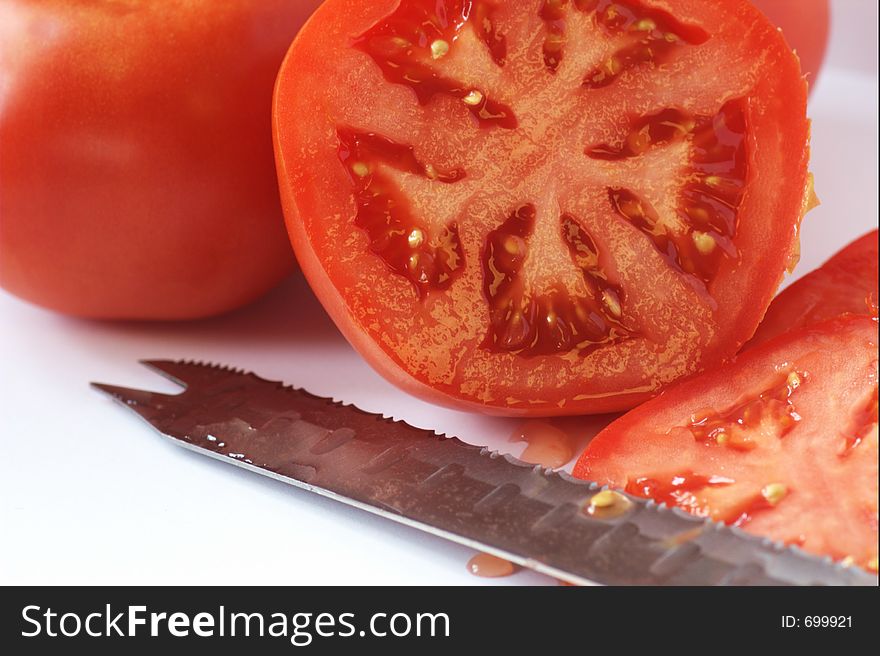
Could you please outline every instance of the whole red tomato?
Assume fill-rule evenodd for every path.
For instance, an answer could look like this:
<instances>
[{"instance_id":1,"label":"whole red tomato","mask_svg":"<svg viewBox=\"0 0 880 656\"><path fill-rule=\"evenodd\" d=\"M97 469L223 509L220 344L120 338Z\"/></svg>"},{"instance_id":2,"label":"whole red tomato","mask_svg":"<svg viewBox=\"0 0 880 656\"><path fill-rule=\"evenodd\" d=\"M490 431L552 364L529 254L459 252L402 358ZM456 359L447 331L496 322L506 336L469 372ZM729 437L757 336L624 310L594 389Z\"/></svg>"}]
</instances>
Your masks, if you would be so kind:
<instances>
[{"instance_id":1,"label":"whole red tomato","mask_svg":"<svg viewBox=\"0 0 880 656\"><path fill-rule=\"evenodd\" d=\"M201 317L234 308L264 293L291 269L293 259L283 226L275 179L270 120L272 89L276 73L288 45L320 0L144 0L137 2L118 0L0 0L0 285L24 299L65 313L100 318L176 319Z\"/></svg>"},{"instance_id":2,"label":"whole red tomato","mask_svg":"<svg viewBox=\"0 0 880 656\"><path fill-rule=\"evenodd\" d=\"M829 28L829 0L751 0L781 31L787 42L797 53L800 58L802 70L812 87L820 71L828 44Z\"/></svg>"}]
</instances>

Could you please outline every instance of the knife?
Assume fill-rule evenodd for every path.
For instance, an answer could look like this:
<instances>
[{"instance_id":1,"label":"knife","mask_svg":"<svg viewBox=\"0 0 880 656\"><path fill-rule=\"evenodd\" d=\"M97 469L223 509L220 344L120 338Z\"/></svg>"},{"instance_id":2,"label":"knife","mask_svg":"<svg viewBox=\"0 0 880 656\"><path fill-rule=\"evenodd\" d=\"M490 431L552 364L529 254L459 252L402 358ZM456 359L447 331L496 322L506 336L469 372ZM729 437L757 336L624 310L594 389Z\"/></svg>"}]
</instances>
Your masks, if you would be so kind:
<instances>
[{"instance_id":1,"label":"knife","mask_svg":"<svg viewBox=\"0 0 880 656\"><path fill-rule=\"evenodd\" d=\"M878 577L862 569L816 556L655 502L604 489L593 483L462 442L456 438L425 430L239 370L194 362L155 360L141 363L185 388L181 394L171 395L96 383L91 385L127 406L176 444L248 470L317 493L574 584L649 585L877 585Z\"/></svg>"}]
</instances>

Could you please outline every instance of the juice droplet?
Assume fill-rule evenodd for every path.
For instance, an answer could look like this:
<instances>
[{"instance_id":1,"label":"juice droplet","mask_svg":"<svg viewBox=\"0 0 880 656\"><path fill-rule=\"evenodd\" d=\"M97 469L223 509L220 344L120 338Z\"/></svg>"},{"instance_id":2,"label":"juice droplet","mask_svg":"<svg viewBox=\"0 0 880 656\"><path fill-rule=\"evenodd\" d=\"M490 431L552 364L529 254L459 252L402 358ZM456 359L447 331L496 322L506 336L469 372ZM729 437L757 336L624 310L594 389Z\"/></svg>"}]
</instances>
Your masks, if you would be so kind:
<instances>
[{"instance_id":1,"label":"juice droplet","mask_svg":"<svg viewBox=\"0 0 880 656\"><path fill-rule=\"evenodd\" d=\"M546 421L530 420L518 425L511 434L509 442L524 442L528 445L519 458L525 462L541 465L548 468L560 468L569 462L574 456L574 450L571 438L566 432Z\"/></svg>"},{"instance_id":2,"label":"juice droplet","mask_svg":"<svg viewBox=\"0 0 880 656\"><path fill-rule=\"evenodd\" d=\"M468 571L473 575L485 578L496 578L509 576L515 573L519 568L511 562L486 553L478 553L469 560L467 564Z\"/></svg>"}]
</instances>

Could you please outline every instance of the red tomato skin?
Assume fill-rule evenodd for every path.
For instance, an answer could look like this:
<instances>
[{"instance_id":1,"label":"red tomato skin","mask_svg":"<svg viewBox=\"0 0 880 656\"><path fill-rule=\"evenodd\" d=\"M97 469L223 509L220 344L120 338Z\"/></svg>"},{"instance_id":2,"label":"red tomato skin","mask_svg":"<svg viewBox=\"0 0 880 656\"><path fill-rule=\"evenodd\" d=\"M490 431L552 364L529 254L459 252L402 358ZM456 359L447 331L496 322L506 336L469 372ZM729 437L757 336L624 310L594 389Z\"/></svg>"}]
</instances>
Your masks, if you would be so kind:
<instances>
[{"instance_id":1,"label":"red tomato skin","mask_svg":"<svg viewBox=\"0 0 880 656\"><path fill-rule=\"evenodd\" d=\"M452 387L429 384L408 372L396 354L383 346L360 325L350 305L324 266L327 247L308 227L319 225L326 209L314 205L336 195L344 199L339 210L352 215L350 193L342 170L337 170L336 150L321 137L309 143L308 132L315 129L297 118L305 106L316 107L321 131L329 133L334 119L333 100L326 94L326 78L302 74L295 94L289 87L297 72L323 68L327 57L327 33L359 34L381 16L391 13L399 3L394 0L376 0L353 7L339 2L326 2L296 39L281 68L276 87L273 110L276 161L286 222L297 260L314 292L343 335L377 372L398 387L424 400L455 409L499 416L561 416L625 411L657 395L657 389L627 388L581 396L585 399L559 405L556 399L512 406L503 401L488 403L466 397ZM761 243L773 242L778 260L765 268L755 266L749 253L740 277L755 288L748 306L743 307L735 326L713 344L718 350L712 365L731 357L752 334L783 277L785 264L796 257L801 215L793 221L772 224L771 234L750 234L744 239L742 251L747 253ZM802 207L809 154L808 122L798 127L798 137L787 142L778 154L793 167L787 179L799 181L781 189L773 185L773 195L789 207ZM783 106L806 107L806 86L800 78L770 101L774 112ZM291 145L293 135L309 145L302 150L321 149L335 157L328 166L318 159L302 162ZM741 305L742 290L732 287L717 291L724 303ZM756 180L752 196L757 197L770 188L769 179ZM799 70L787 53L779 67ZM756 138L772 140L769 126L763 126ZM725 4L745 10L746 2L722 0ZM345 92L334 86L332 97L338 97ZM328 168L333 168L332 176L325 177Z\"/></svg>"},{"instance_id":2,"label":"red tomato skin","mask_svg":"<svg viewBox=\"0 0 880 656\"><path fill-rule=\"evenodd\" d=\"M758 8L780 29L788 44L797 54L800 59L802 72L806 76L812 91L823 64L828 45L829 35L830 5L829 0L752 0L754 5Z\"/></svg>"},{"instance_id":3,"label":"red tomato skin","mask_svg":"<svg viewBox=\"0 0 880 656\"><path fill-rule=\"evenodd\" d=\"M819 268L793 283L776 297L771 304L755 335L745 348L753 348L789 330L796 329L844 314L872 314L871 304L878 302L878 231L876 230L854 241L836 254Z\"/></svg>"},{"instance_id":4,"label":"red tomato skin","mask_svg":"<svg viewBox=\"0 0 880 656\"><path fill-rule=\"evenodd\" d=\"M105 319L192 319L224 312L256 299L292 270L294 260L285 234L274 174L269 114L274 77L289 43L320 0L248 0L177 2L158 0L131 3L0 0L0 198L0 286L25 300L66 314Z\"/></svg>"}]
</instances>

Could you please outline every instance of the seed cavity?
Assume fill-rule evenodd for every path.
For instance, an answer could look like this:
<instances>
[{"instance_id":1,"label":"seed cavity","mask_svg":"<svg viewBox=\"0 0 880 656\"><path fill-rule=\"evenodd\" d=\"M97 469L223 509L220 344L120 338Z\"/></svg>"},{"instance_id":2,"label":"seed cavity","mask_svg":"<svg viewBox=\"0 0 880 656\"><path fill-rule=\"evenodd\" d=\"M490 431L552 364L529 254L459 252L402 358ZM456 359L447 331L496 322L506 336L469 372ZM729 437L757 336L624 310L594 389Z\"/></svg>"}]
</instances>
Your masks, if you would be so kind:
<instances>
[{"instance_id":1,"label":"seed cavity","mask_svg":"<svg viewBox=\"0 0 880 656\"><path fill-rule=\"evenodd\" d=\"M595 69L587 73L583 82L584 88L595 89L610 85L625 72L640 66L660 64L670 59L678 47L699 45L708 40L709 34L700 28L682 23L665 11L647 7L633 0L601 0L597 3L596 22L606 33L613 37L627 34L637 36L638 40L619 49Z\"/></svg>"},{"instance_id":2,"label":"seed cavity","mask_svg":"<svg viewBox=\"0 0 880 656\"><path fill-rule=\"evenodd\" d=\"M451 3L434 0L404 0L396 10L354 41L354 46L370 55L390 83L407 86L414 91L419 103L426 104L439 94L462 100L482 128L496 127L509 130L517 127L517 119L509 106L486 97L485 93L467 88L462 82L443 76L432 64L449 54L462 30L470 24L488 49L496 65L501 67L505 65L507 51L506 38L496 30L494 15L497 5L489 0L468 0L464 2Z\"/></svg>"},{"instance_id":3,"label":"seed cavity","mask_svg":"<svg viewBox=\"0 0 880 656\"><path fill-rule=\"evenodd\" d=\"M543 46L543 55L545 66L551 73L555 73L562 61L564 54L564 48L566 41L566 25L565 20L568 8L568 0L544 0L539 13L545 27L545 38Z\"/></svg>"},{"instance_id":4,"label":"seed cavity","mask_svg":"<svg viewBox=\"0 0 880 656\"><path fill-rule=\"evenodd\" d=\"M361 132L349 127L340 127L336 129L339 142L338 155L343 165L349 169L357 211L354 224L365 232L369 240L370 248L394 273L407 279L421 298L425 298L429 291L446 289L462 270L464 262L462 245L459 238L457 224L451 222L432 235L423 221L414 215L408 200L388 175L379 168L379 164L425 178L439 184L452 184L462 179L465 174L461 169L441 170L430 164L424 163L416 157L414 147L398 143L375 133Z\"/></svg>"},{"instance_id":5,"label":"seed cavity","mask_svg":"<svg viewBox=\"0 0 880 656\"><path fill-rule=\"evenodd\" d=\"M564 213L560 219L561 236L568 247L573 262L581 272L588 294L576 297L557 284L539 296L529 289L521 271L528 257L528 240L534 229L537 208L528 203L515 210L503 224L487 236L483 256L484 290L490 309L490 326L483 348L525 356L548 355L575 351L584 356L601 346L628 339L636 333L622 322L624 293L609 281L600 263L599 251L594 242L573 216Z\"/></svg>"},{"instance_id":6,"label":"seed cavity","mask_svg":"<svg viewBox=\"0 0 880 656\"><path fill-rule=\"evenodd\" d=\"M673 108L668 108L655 113L632 117L628 131L620 147L607 144L599 144L588 147L585 152L591 159L618 160L640 155L652 148L680 141L692 133L697 126L697 120L686 112Z\"/></svg>"},{"instance_id":7,"label":"seed cavity","mask_svg":"<svg viewBox=\"0 0 880 656\"><path fill-rule=\"evenodd\" d=\"M543 53L545 66L551 74L556 72L563 60L567 41L566 22L571 4L579 13L594 14L594 20L612 35L634 35L639 38L638 42L620 50L606 60L595 70L587 74L583 85L590 87L604 86L612 82L625 71L640 64L661 63L671 56L674 45L698 45L709 37L703 30L680 23L668 13L659 10L651 9L631 0L543 0L538 16L544 21L545 34Z\"/></svg>"},{"instance_id":8,"label":"seed cavity","mask_svg":"<svg viewBox=\"0 0 880 656\"><path fill-rule=\"evenodd\" d=\"M650 149L687 139L692 155L691 174L679 193L678 226L668 227L648 201L626 188L608 188L611 209L647 236L670 266L707 284L712 281L725 260L736 260L739 255L733 241L737 231L737 217L748 174L745 113L747 101L738 99L727 102L714 117L692 116L680 110L671 109L632 118L630 128L621 145L599 144L586 148L586 154L593 159L616 160L638 156Z\"/></svg>"},{"instance_id":9,"label":"seed cavity","mask_svg":"<svg viewBox=\"0 0 880 656\"><path fill-rule=\"evenodd\" d=\"M710 410L695 413L686 427L698 442L713 444L740 451L749 451L758 447L758 443L751 438L750 431L757 429L769 419L778 431L778 437L783 438L802 419L793 403L792 395L802 385L806 375L793 372L777 374L777 379L756 395L744 398L720 411Z\"/></svg>"}]
</instances>

